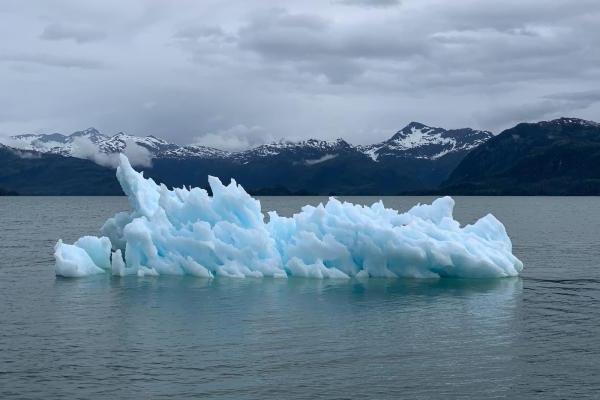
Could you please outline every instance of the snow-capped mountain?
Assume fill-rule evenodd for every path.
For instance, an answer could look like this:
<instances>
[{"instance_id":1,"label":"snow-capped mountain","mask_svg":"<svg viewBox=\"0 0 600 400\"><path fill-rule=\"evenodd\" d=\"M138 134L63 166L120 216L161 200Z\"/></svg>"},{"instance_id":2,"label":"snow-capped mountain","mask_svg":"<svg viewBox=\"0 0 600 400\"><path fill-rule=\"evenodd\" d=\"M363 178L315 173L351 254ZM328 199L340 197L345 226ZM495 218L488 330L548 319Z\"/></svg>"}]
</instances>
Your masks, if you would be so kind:
<instances>
[{"instance_id":1,"label":"snow-capped mountain","mask_svg":"<svg viewBox=\"0 0 600 400\"><path fill-rule=\"evenodd\" d=\"M121 132L111 136L102 135L96 128L89 128L82 131L78 131L66 136L60 133L46 134L28 134L12 136L5 143L11 147L23 150L29 150L44 153L58 154L65 156L78 156L77 147L90 142L97 147L99 152L108 154L123 152L127 146L135 145L140 146L148 150L153 158L178 158L199 157L206 158L225 157L230 153L201 145L180 146L152 136L140 137L126 134Z\"/></svg>"},{"instance_id":2,"label":"snow-capped mountain","mask_svg":"<svg viewBox=\"0 0 600 400\"><path fill-rule=\"evenodd\" d=\"M327 159L331 159L340 154L355 150L355 147L342 139L338 139L334 141L329 141L314 139L309 139L295 142L287 140L266 144L247 150L236 153L232 153L231 157L242 162L248 162L252 160L261 159L272 157L284 156L294 161L303 161L309 164L316 163L324 157L329 156Z\"/></svg>"},{"instance_id":3,"label":"snow-capped mountain","mask_svg":"<svg viewBox=\"0 0 600 400\"><path fill-rule=\"evenodd\" d=\"M562 117L553 120L545 121L541 121L537 124L545 128L554 128L575 127L592 128L596 128L600 127L600 123L594 121L577 118Z\"/></svg>"},{"instance_id":4,"label":"snow-capped mountain","mask_svg":"<svg viewBox=\"0 0 600 400\"><path fill-rule=\"evenodd\" d=\"M29 134L13 136L4 144L23 150L30 150L67 156L78 156L78 147L91 142L99 152L108 154L122 152L129 146L136 145L147 149L153 158L182 159L192 158L217 159L227 159L245 164L257 160L262 160L284 156L292 161L312 165L333 159L342 154L351 153L368 156L372 161L379 162L385 159L396 158L413 158L434 160L451 153L465 153L485 142L493 136L492 132L475 130L469 128L450 130L428 126L416 122L412 122L386 141L369 145L354 146L342 139L331 141L312 139L297 141L283 140L238 152L229 152L201 145L191 145L181 146L153 136L140 137L121 133L111 136L104 135L94 128L90 128L67 135L58 133L46 134Z\"/></svg>"},{"instance_id":5,"label":"snow-capped mountain","mask_svg":"<svg viewBox=\"0 0 600 400\"><path fill-rule=\"evenodd\" d=\"M26 134L13 136L5 143L11 147L23 150L28 150L37 151L43 153L48 153L57 154L65 156L72 156L72 150L73 142L79 140L88 140L96 144L108 138L94 128L89 128L85 130L75 132L68 136L60 133L44 134Z\"/></svg>"},{"instance_id":6,"label":"snow-capped mountain","mask_svg":"<svg viewBox=\"0 0 600 400\"><path fill-rule=\"evenodd\" d=\"M448 130L436 127L432 127L416 122L411 122L388 140L373 145L360 146L360 150L375 161L379 161L384 158L395 157L433 159L437 159L450 153L467 152L485 142L494 135L488 131L474 130L470 128Z\"/></svg>"}]
</instances>

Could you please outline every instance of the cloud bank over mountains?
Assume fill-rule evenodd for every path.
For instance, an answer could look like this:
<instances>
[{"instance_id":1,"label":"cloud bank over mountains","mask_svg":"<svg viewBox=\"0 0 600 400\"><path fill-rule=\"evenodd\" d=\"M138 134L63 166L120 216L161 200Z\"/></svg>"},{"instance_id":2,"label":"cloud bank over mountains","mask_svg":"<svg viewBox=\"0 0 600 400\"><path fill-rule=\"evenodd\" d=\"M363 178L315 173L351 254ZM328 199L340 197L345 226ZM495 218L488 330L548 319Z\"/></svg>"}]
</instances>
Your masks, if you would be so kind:
<instances>
[{"instance_id":1,"label":"cloud bank over mountains","mask_svg":"<svg viewBox=\"0 0 600 400\"><path fill-rule=\"evenodd\" d=\"M89 138L83 137L78 137L73 140L72 147L72 156L77 158L88 159L99 165L111 168L116 168L119 164L119 153L108 153L100 151L97 145L92 142ZM127 156L131 164L140 167L151 167L152 163L152 155L147 149L131 140L127 140L125 149L121 152Z\"/></svg>"},{"instance_id":2,"label":"cloud bank over mountains","mask_svg":"<svg viewBox=\"0 0 600 400\"><path fill-rule=\"evenodd\" d=\"M106 132L126 131L138 135L152 134L183 144L191 141L234 150L278 139L331 138L343 137L356 144L382 139L411 120L421 120L436 126L470 127L499 131L521 120L549 119L565 114L594 119L600 110L600 23L599 1L540 0L485 2L474 0L383 0L281 1L276 4L259 1L181 1L144 0L120 1L32 0L27 2L8 0L0 5L0 134L73 130L80 126L96 126Z\"/></svg>"}]
</instances>

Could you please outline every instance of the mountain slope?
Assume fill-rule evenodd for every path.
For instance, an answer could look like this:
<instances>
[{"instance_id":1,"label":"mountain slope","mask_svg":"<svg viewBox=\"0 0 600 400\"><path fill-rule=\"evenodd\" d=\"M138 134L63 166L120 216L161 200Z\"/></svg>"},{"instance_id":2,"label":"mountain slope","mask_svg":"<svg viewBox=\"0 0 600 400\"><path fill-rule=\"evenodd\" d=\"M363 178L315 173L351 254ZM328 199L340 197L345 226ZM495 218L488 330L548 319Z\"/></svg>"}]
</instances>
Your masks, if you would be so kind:
<instances>
[{"instance_id":1,"label":"mountain slope","mask_svg":"<svg viewBox=\"0 0 600 400\"><path fill-rule=\"evenodd\" d=\"M505 131L478 147L465 157L442 186L442 191L450 193L469 194L543 194L554 195L571 194L575 195L600 194L600 124L575 118L561 118L555 120L536 123L523 123Z\"/></svg>"},{"instance_id":2,"label":"mountain slope","mask_svg":"<svg viewBox=\"0 0 600 400\"><path fill-rule=\"evenodd\" d=\"M15 192L21 195L121 195L122 191L115 178L115 171L98 165L88 160L62 156L54 154L43 154L35 152L14 150L0 144L0 186L6 191Z\"/></svg>"},{"instance_id":3,"label":"mountain slope","mask_svg":"<svg viewBox=\"0 0 600 400\"><path fill-rule=\"evenodd\" d=\"M368 155L376 161L392 157L436 159L452 153L465 153L478 146L493 137L492 132L476 130L469 128L446 130L442 128L432 127L416 122L412 122L388 140L380 143L360 147L361 151Z\"/></svg>"}]
</instances>

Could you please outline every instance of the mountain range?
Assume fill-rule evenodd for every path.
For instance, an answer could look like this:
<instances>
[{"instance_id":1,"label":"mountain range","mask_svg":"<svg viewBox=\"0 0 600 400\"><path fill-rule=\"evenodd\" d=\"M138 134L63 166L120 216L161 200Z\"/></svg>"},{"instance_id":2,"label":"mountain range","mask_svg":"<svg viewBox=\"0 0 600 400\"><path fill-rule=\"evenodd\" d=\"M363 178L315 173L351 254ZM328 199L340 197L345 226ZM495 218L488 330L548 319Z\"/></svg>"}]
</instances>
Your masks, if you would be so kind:
<instances>
[{"instance_id":1,"label":"mountain range","mask_svg":"<svg viewBox=\"0 0 600 400\"><path fill-rule=\"evenodd\" d=\"M297 142L285 140L263 145L240 152L230 152L200 145L177 145L151 135L143 137L128 135L122 132L112 136L104 135L94 128L90 128L67 135L59 133L45 134L28 134L12 136L4 143L18 149L65 156L77 156L77 148L78 140L88 140L96 146L100 153L115 153L122 152L132 144L140 146L148 150L153 158L212 158L235 159L243 162L258 158L272 157L284 153L296 153L303 156L322 155L335 156L341 152L354 151L368 156L375 162L388 158L412 158L437 159L447 154L464 152L476 147L493 136L491 132L467 128L453 130L431 127L412 121L408 126L397 132L389 139L379 143L361 146L353 146L342 139L331 141L312 139ZM306 158L307 163L319 161Z\"/></svg>"},{"instance_id":2,"label":"mountain range","mask_svg":"<svg viewBox=\"0 0 600 400\"><path fill-rule=\"evenodd\" d=\"M139 137L121 133L111 136L104 135L93 127L67 135L58 133L46 134L29 134L13 136L4 142L21 158L45 156L41 160L56 160L48 156L56 156L68 159L89 159L101 164L107 160L96 157L130 151L134 148L143 149L152 160L151 165L137 165L149 176L170 186L191 185L205 187L207 175L215 175L225 181L234 178L252 193L265 194L396 194L403 191L433 188L443 181L467 152L494 136L491 132L470 129L446 130L412 122L384 142L363 146L354 146L342 139L331 141L311 139L296 142L283 140L238 152L230 152L199 145L178 145L153 136ZM19 175L16 171L9 178L0 173L0 185L23 194L47 194L48 187L36 192L18 183ZM61 188L57 176L54 192L78 194L78 188Z\"/></svg>"},{"instance_id":3,"label":"mountain range","mask_svg":"<svg viewBox=\"0 0 600 400\"><path fill-rule=\"evenodd\" d=\"M110 163L118 152L141 152L147 157L137 165L150 177L171 187L184 185L206 187L207 175L214 175L227 182L233 177L252 194L393 195L406 193L499 194L600 194L600 126L595 122L572 118L561 118L556 120L520 124L499 134L467 128L449 130L412 122L384 141L368 145L355 146L342 139L331 141L311 139L296 142L284 140L237 152L231 152L200 145L178 145L153 136L140 137L119 133L110 137L90 128L67 135L59 133L17 135L4 140L0 146L0 192L38 195L120 194Z\"/></svg>"}]
</instances>

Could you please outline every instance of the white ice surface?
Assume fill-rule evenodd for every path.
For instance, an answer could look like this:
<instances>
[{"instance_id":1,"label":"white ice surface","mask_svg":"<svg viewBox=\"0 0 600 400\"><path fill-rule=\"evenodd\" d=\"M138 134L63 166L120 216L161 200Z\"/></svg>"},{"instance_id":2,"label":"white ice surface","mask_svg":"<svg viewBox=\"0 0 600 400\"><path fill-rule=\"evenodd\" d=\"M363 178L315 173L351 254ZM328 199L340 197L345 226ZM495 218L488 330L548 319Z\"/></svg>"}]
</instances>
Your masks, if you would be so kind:
<instances>
[{"instance_id":1,"label":"white ice surface","mask_svg":"<svg viewBox=\"0 0 600 400\"><path fill-rule=\"evenodd\" d=\"M104 273L106 269L110 266L111 246L109 239L105 237L99 238L91 236L84 236L76 241L73 245L66 244L59 240L55 247L55 268L56 274L69 277L81 277L100 273Z\"/></svg>"},{"instance_id":2,"label":"white ice surface","mask_svg":"<svg viewBox=\"0 0 600 400\"><path fill-rule=\"evenodd\" d=\"M512 245L503 225L491 213L471 225L463 227L452 217L454 201L451 197L439 198L430 205L417 205L404 214L384 207L381 201L369 207L343 202L331 197L325 205L306 206L291 218L281 217L271 211L267 224L259 203L233 181L225 187L216 177L208 177L213 195L200 188L170 190L135 171L125 156L121 156L116 175L134 210L130 213L120 213L106 221L101 230L103 238L85 236L71 246L59 240L55 248L56 275L77 277L106 272L115 275L139 275L186 274L207 278L218 276L239 277L268 277L283 278L297 276L313 278L390 277L434 278L444 277L465 278L492 278L518 275L524 266L512 253Z\"/></svg>"}]
</instances>

